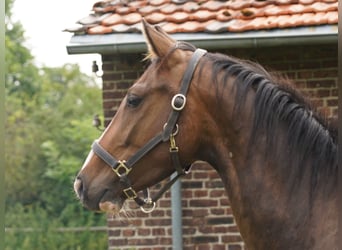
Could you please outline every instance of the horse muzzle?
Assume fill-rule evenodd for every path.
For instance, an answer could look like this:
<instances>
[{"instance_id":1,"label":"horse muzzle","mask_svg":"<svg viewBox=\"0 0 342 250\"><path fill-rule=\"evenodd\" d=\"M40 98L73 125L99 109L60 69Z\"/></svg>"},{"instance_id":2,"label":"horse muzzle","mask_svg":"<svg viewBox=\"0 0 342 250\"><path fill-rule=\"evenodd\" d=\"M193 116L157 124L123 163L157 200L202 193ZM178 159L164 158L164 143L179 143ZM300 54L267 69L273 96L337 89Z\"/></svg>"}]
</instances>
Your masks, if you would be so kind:
<instances>
[{"instance_id":1,"label":"horse muzzle","mask_svg":"<svg viewBox=\"0 0 342 250\"><path fill-rule=\"evenodd\" d=\"M113 190L106 188L99 189L99 188L93 189L87 188L87 186L79 175L74 182L74 190L77 196L81 202L83 206L90 210L115 214L119 213L124 202L124 199L119 195L121 192Z\"/></svg>"}]
</instances>

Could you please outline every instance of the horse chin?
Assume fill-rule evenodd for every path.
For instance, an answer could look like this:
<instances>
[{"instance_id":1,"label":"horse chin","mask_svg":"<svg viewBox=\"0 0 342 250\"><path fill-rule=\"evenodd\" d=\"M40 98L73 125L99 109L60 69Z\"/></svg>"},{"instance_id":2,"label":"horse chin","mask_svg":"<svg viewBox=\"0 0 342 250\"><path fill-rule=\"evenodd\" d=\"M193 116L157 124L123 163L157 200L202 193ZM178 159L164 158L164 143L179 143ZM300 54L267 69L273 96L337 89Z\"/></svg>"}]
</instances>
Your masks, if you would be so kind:
<instances>
[{"instance_id":1,"label":"horse chin","mask_svg":"<svg viewBox=\"0 0 342 250\"><path fill-rule=\"evenodd\" d=\"M104 212L110 214L115 215L119 214L123 205L124 201L125 200L119 199L114 200L109 201L109 200L104 201L100 201L99 204L99 208L101 212Z\"/></svg>"},{"instance_id":2,"label":"horse chin","mask_svg":"<svg viewBox=\"0 0 342 250\"><path fill-rule=\"evenodd\" d=\"M120 211L122 206L118 203L116 202L107 201L103 202L100 202L99 204L99 208L101 212L104 212L110 214L119 214Z\"/></svg>"}]
</instances>

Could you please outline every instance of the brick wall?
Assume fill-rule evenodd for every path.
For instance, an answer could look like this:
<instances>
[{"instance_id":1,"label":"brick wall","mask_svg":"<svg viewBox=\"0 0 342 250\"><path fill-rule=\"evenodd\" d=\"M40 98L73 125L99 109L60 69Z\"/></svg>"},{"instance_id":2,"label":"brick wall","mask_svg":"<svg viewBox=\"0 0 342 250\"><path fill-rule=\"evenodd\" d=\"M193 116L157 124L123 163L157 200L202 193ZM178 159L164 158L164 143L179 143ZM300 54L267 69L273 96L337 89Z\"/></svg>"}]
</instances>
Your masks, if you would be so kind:
<instances>
[{"instance_id":1,"label":"brick wall","mask_svg":"<svg viewBox=\"0 0 342 250\"><path fill-rule=\"evenodd\" d=\"M182 207L183 239L184 249L213 249L243 250L244 246L231 211L229 200L226 196L223 186L217 174L206 163L198 163L194 167L192 172L182 180ZM327 118L337 116L337 46L327 45L323 46L308 46L280 48L280 47L256 49L233 49L221 52L258 62L266 67L287 75L294 80L302 91L311 96L311 100L319 106L319 110L324 113ZM145 214L138 210L129 210L128 215L121 218L108 217L109 233L109 249L156 249L160 250L171 249L172 245L170 198L169 192L157 203L157 209L150 214ZM110 121L127 89L142 72L144 65L141 55L103 55L103 105L106 124ZM128 203L128 208L135 205Z\"/></svg>"}]
</instances>

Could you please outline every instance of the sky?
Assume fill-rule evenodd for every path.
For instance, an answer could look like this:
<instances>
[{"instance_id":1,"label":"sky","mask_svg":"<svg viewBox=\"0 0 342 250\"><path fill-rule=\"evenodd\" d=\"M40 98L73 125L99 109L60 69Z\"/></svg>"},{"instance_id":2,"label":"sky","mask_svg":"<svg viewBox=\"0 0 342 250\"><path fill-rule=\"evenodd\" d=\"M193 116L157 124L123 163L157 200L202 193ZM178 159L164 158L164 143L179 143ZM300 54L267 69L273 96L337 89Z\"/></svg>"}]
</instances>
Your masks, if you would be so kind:
<instances>
[{"instance_id":1,"label":"sky","mask_svg":"<svg viewBox=\"0 0 342 250\"><path fill-rule=\"evenodd\" d=\"M33 56L35 57L37 66L58 67L68 63L74 63L79 64L81 71L89 75L92 74L91 69L92 61L96 60L100 66L100 55L96 54L78 55L67 55L66 46L69 43L72 33L66 32L62 32L63 29L74 26L77 21L91 13L92 5L99 0L15 0L12 11L14 21L20 21L24 28L27 42L25 46L30 49Z\"/></svg>"}]
</instances>

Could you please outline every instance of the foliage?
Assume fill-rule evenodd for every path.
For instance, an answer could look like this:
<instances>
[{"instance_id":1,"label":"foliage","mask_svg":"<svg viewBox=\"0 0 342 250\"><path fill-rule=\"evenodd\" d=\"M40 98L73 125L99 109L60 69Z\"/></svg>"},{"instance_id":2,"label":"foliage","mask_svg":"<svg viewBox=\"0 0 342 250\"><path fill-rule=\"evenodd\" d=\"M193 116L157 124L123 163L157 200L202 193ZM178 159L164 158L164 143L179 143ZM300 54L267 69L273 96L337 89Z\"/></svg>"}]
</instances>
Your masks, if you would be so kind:
<instances>
[{"instance_id":1,"label":"foliage","mask_svg":"<svg viewBox=\"0 0 342 250\"><path fill-rule=\"evenodd\" d=\"M11 213L6 215L6 219L7 223L10 222L12 231L6 232L5 243L5 250L24 249L30 249L43 250L47 249L56 250L72 250L70 249L81 250L107 249L107 235L106 231L99 231L95 232L90 230L86 230L92 223L96 215L91 213L91 216L85 216L84 211L78 215L83 218L87 218L87 221L83 222L84 231L70 231L61 224L59 220L50 218L46 210L39 208L26 208L18 204L13 208L18 214ZM20 219L17 218L19 214Z\"/></svg>"},{"instance_id":2,"label":"foliage","mask_svg":"<svg viewBox=\"0 0 342 250\"><path fill-rule=\"evenodd\" d=\"M75 226L79 227L105 225L105 216L92 213L83 209L75 197L72 187L73 179L80 168L89 151L92 141L99 136L99 132L92 126L92 119L94 114L100 114L102 109L101 100L101 91L92 78L81 73L78 66L69 64L56 68L43 67L39 68L34 64L34 59L29 50L23 45L25 40L24 31L21 24L12 22L11 15L12 0L6 0L6 15L5 19L6 29L5 37L6 53L6 77L5 81L6 93L5 110L6 114L5 129L5 182L6 198L5 227L10 228L34 227L39 231L31 232L6 232L6 249L105 249L107 233L82 232L72 233L56 232L56 228Z\"/></svg>"},{"instance_id":3,"label":"foliage","mask_svg":"<svg viewBox=\"0 0 342 250\"><path fill-rule=\"evenodd\" d=\"M25 33L21 23L13 22L11 18L11 9L13 4L13 0L6 0L5 3L6 12L5 17L5 25L6 29L5 36L5 48L6 46L5 55L5 68L6 76L5 81L6 93L10 93L16 92L16 95L22 98L29 98L33 96L39 89L40 85L37 81L38 75L38 70L33 61L33 57L31 54L29 49L23 46L25 40L24 33Z\"/></svg>"},{"instance_id":4,"label":"foliage","mask_svg":"<svg viewBox=\"0 0 342 250\"><path fill-rule=\"evenodd\" d=\"M36 201L57 215L66 203L75 202L71 189L74 176L79 169L89 150L89 145L99 134L91 125L93 115L101 110L101 100L99 88L85 81L85 77L80 73L78 67L68 65L60 69L42 69L42 73L38 79L41 83L40 89L30 98L19 98L16 91L7 95L6 104L7 119L5 125L6 133L5 137L6 145L5 153L6 167L6 189L9 194L7 200L8 204L19 201L24 204L30 204ZM63 199L61 204L52 201L57 197L62 195ZM65 192L60 192L67 187L68 194L64 197Z\"/></svg>"}]
</instances>

